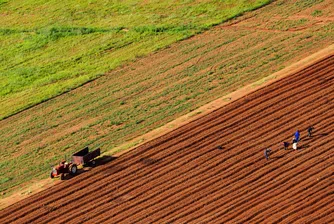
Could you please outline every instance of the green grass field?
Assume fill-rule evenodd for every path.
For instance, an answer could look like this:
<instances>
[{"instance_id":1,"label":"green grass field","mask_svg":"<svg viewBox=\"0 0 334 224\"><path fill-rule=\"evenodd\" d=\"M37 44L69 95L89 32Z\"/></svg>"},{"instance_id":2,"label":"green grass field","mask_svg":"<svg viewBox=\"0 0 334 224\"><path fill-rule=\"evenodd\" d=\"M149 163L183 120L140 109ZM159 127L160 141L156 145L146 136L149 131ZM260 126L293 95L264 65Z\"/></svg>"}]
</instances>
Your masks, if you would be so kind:
<instances>
[{"instance_id":1,"label":"green grass field","mask_svg":"<svg viewBox=\"0 0 334 224\"><path fill-rule=\"evenodd\" d=\"M14 1L0 0L0 44L1 48L0 57L0 120L26 108L46 100L90 81L123 64L167 46L174 42L187 38L231 18L269 3L271 0L257 0L249 1L243 0L211 1L206 0L200 1L189 0L177 1L166 0L162 1L136 1L132 0L122 1L88 1L72 0L64 2L54 1L18 0Z\"/></svg>"}]
</instances>

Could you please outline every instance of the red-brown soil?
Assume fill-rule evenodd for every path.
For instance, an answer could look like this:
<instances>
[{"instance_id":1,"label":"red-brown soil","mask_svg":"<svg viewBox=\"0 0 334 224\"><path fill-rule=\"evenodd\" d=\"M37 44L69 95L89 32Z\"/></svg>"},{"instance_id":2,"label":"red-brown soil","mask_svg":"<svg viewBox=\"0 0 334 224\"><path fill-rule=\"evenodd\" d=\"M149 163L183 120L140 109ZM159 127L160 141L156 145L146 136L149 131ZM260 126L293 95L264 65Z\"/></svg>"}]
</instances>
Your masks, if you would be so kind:
<instances>
[{"instance_id":1,"label":"red-brown soil","mask_svg":"<svg viewBox=\"0 0 334 224\"><path fill-rule=\"evenodd\" d=\"M78 223L255 223L334 223L334 181L333 177L334 163L333 139L334 123L334 54L315 64L252 93L205 116L122 155L114 160L41 192L0 211L0 223L61 223L65 222ZM297 151L279 149L282 141L290 141L297 128L301 131L302 138ZM271 146L273 153L268 161L264 160L263 150ZM307 137L306 129L310 124L316 128L313 137Z\"/></svg>"}]
</instances>

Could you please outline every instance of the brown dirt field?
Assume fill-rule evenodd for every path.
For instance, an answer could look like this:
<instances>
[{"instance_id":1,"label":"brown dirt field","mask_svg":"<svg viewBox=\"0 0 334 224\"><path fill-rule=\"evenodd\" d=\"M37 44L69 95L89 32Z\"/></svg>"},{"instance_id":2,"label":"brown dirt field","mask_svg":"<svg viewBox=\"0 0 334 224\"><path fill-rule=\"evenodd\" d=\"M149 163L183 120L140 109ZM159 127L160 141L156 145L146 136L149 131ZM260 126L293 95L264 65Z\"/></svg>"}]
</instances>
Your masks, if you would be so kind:
<instances>
[{"instance_id":1,"label":"brown dirt field","mask_svg":"<svg viewBox=\"0 0 334 224\"><path fill-rule=\"evenodd\" d=\"M248 13L227 23L214 27L206 32L175 44L167 48L112 71L104 76L81 87L8 118L0 121L0 143L2 147L1 174L1 199L34 181L48 177L49 166L84 146L99 147L105 152L109 151L116 152L120 145L159 127L204 105L250 84L258 81L334 43L333 0L313 1L278 0L267 6L253 12ZM320 16L311 15L316 10L322 11ZM33 166L18 166L17 162L25 164L33 164Z\"/></svg>"},{"instance_id":2,"label":"brown dirt field","mask_svg":"<svg viewBox=\"0 0 334 224\"><path fill-rule=\"evenodd\" d=\"M62 222L83 223L308 223L334 223L334 181L333 177L334 159L333 142L334 106L334 54L319 62L243 97L207 115L126 153L114 160L41 192L0 211L0 223L58 223ZM301 130L301 140L298 151L290 149L285 151L279 146L282 141L290 141L296 129ZM263 150L271 146L273 153L268 161L264 160ZM314 125L315 129L313 137L307 137L306 128L310 125Z\"/></svg>"}]
</instances>

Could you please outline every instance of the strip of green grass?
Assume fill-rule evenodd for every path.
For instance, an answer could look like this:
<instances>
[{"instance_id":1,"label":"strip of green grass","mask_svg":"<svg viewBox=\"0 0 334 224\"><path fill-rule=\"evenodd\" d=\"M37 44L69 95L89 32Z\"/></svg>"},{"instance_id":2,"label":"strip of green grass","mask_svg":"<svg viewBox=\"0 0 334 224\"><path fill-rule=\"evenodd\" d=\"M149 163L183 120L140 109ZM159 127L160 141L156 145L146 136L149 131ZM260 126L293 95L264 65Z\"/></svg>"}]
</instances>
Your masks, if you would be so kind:
<instances>
[{"instance_id":1,"label":"strip of green grass","mask_svg":"<svg viewBox=\"0 0 334 224\"><path fill-rule=\"evenodd\" d=\"M1 19L0 24L0 104L0 120L24 109L44 101L98 77L128 61L147 55L152 52L203 31L215 25L248 11L255 9L271 2L270 0L261 0L247 1L243 0L225 1L212 1L204 0L199 3L191 0L185 1L151 1L147 3L132 0L122 1L93 1L72 0L64 2L54 1L20 0L16 1L1 1L0 8Z\"/></svg>"}]
</instances>

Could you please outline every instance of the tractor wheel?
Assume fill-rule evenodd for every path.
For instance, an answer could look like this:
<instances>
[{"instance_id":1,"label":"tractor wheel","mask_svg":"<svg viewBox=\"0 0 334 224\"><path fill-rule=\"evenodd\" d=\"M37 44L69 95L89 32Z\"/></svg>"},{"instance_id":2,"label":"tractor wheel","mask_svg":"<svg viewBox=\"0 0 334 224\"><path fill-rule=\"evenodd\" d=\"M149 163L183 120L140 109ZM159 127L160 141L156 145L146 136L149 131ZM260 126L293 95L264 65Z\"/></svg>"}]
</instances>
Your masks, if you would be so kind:
<instances>
[{"instance_id":1,"label":"tractor wheel","mask_svg":"<svg viewBox=\"0 0 334 224\"><path fill-rule=\"evenodd\" d=\"M96 161L94 160L90 163L94 166L96 165Z\"/></svg>"},{"instance_id":2,"label":"tractor wheel","mask_svg":"<svg viewBox=\"0 0 334 224\"><path fill-rule=\"evenodd\" d=\"M75 175L77 172L77 165L73 164L69 166L69 170L70 174Z\"/></svg>"},{"instance_id":3,"label":"tractor wheel","mask_svg":"<svg viewBox=\"0 0 334 224\"><path fill-rule=\"evenodd\" d=\"M51 170L50 177L52 180L54 178L53 173Z\"/></svg>"},{"instance_id":4,"label":"tractor wheel","mask_svg":"<svg viewBox=\"0 0 334 224\"><path fill-rule=\"evenodd\" d=\"M62 172L60 175L60 179L63 180L64 180L64 174Z\"/></svg>"}]
</instances>

